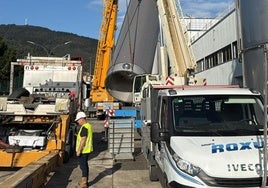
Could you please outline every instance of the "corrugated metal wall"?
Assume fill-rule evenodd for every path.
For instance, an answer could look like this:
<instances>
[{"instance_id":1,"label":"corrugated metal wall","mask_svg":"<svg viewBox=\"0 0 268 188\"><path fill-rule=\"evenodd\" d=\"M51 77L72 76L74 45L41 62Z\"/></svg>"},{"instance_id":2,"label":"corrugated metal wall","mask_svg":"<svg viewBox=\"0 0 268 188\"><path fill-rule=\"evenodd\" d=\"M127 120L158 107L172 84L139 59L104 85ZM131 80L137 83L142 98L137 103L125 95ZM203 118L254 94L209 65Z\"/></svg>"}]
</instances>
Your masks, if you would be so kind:
<instances>
[{"instance_id":1,"label":"corrugated metal wall","mask_svg":"<svg viewBox=\"0 0 268 188\"><path fill-rule=\"evenodd\" d=\"M268 1L239 0L237 6L238 6L240 22L241 24L241 30L240 28L242 43L243 58L244 68L243 66L244 74L244 85L257 90L264 94L264 85L265 80L264 76L266 71L264 67L265 63L266 63L264 50L263 45L268 43L268 26L267 22L268 18Z\"/></svg>"}]
</instances>

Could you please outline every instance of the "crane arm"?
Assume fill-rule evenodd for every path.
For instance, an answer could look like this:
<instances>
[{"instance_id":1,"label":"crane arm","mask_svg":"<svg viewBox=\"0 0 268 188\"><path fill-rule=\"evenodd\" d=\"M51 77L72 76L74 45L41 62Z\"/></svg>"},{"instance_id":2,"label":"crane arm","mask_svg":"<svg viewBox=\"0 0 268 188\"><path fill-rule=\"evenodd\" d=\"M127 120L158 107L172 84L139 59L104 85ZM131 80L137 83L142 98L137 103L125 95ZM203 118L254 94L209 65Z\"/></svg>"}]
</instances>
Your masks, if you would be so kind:
<instances>
[{"instance_id":1,"label":"crane arm","mask_svg":"<svg viewBox=\"0 0 268 188\"><path fill-rule=\"evenodd\" d=\"M93 79L90 96L93 103L94 102L113 101L113 97L109 95L109 94L105 88L105 81L111 57L112 50L114 46L114 38L116 27L116 23L118 7L118 0L104 0L103 17L100 31L100 35L97 50L95 64Z\"/></svg>"},{"instance_id":2,"label":"crane arm","mask_svg":"<svg viewBox=\"0 0 268 188\"><path fill-rule=\"evenodd\" d=\"M177 8L174 0L157 0L157 3L160 19L162 29L169 59L170 63L169 75L175 74L175 76L186 77L188 72L194 69L196 65L190 48L187 43L182 27L179 17Z\"/></svg>"}]
</instances>

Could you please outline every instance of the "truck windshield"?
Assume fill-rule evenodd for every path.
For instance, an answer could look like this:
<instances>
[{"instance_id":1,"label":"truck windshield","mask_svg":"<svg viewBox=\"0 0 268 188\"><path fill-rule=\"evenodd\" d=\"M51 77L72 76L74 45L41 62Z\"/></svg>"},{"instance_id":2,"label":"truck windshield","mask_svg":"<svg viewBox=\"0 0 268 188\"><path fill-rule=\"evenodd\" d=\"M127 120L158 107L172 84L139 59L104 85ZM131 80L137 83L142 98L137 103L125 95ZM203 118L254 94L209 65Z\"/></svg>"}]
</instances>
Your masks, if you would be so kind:
<instances>
[{"instance_id":1,"label":"truck windshield","mask_svg":"<svg viewBox=\"0 0 268 188\"><path fill-rule=\"evenodd\" d=\"M179 96L172 98L173 119L175 135L186 135L193 136L193 135L208 136L214 135L221 136L237 136L263 134L263 120L264 122L263 106L261 101L259 98L252 96L211 96Z\"/></svg>"}]
</instances>

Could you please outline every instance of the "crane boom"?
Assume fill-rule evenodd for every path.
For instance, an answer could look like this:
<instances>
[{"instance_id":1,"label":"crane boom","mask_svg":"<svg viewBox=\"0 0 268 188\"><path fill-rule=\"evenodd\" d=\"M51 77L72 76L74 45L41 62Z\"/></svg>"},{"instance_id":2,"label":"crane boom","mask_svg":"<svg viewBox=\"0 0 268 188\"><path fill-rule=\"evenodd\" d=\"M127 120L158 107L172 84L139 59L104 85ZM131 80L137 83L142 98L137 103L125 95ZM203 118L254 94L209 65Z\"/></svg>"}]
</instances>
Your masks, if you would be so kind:
<instances>
[{"instance_id":1,"label":"crane boom","mask_svg":"<svg viewBox=\"0 0 268 188\"><path fill-rule=\"evenodd\" d=\"M183 77L187 77L187 73L194 70L196 65L195 62L194 57L190 48L187 43L182 26L178 13L178 9L174 1L175 0L157 0L157 5L158 7L160 20L165 42L170 63L169 75L173 75Z\"/></svg>"},{"instance_id":2,"label":"crane boom","mask_svg":"<svg viewBox=\"0 0 268 188\"><path fill-rule=\"evenodd\" d=\"M105 88L105 81L109 64L110 63L111 55L112 50L114 46L114 37L116 28L116 24L118 5L118 0L104 0L103 18L100 32L100 36L98 44L95 65L93 80L91 90L91 99L93 103L99 102L108 101L112 102L114 100L112 96L111 97Z\"/></svg>"},{"instance_id":3,"label":"crane boom","mask_svg":"<svg viewBox=\"0 0 268 188\"><path fill-rule=\"evenodd\" d=\"M116 27L116 23L118 7L118 0L103 0L104 7L103 10L103 15L101 27L100 31L100 35L97 50L95 64L93 79L91 87L90 98L92 102L95 106L97 110L96 114L99 119L103 117L107 109L114 109L119 108L119 102L114 102L114 98L108 93L105 87L105 80L107 76L107 71L110 63L112 50L113 50L115 37L114 38Z\"/></svg>"},{"instance_id":4,"label":"crane boom","mask_svg":"<svg viewBox=\"0 0 268 188\"><path fill-rule=\"evenodd\" d=\"M187 41L185 31L183 24L178 14L182 15L181 7L173 0L156 0L159 19L161 44L159 45L160 49L160 57L161 57L158 61L159 67L161 67L161 71L155 75L148 74L138 75L135 76L133 84L132 94L133 98L133 102L136 106L140 105L141 99L142 99L143 91L148 89L149 85L201 85L203 79L194 77L193 75L196 65L193 53L191 48Z\"/></svg>"}]
</instances>

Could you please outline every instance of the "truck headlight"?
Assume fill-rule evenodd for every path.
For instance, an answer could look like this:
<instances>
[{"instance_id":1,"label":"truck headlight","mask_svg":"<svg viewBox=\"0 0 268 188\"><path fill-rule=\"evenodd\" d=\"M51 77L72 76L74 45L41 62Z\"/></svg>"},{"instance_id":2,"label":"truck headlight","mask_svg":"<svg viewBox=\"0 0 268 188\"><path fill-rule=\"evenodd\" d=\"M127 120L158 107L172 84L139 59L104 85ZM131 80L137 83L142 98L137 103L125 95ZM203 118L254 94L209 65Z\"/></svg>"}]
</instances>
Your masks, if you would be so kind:
<instances>
[{"instance_id":1,"label":"truck headlight","mask_svg":"<svg viewBox=\"0 0 268 188\"><path fill-rule=\"evenodd\" d=\"M194 165L189 162L182 159L175 153L173 155L174 162L175 161L178 168L184 172L192 176L196 176L201 170L200 168Z\"/></svg>"}]
</instances>

